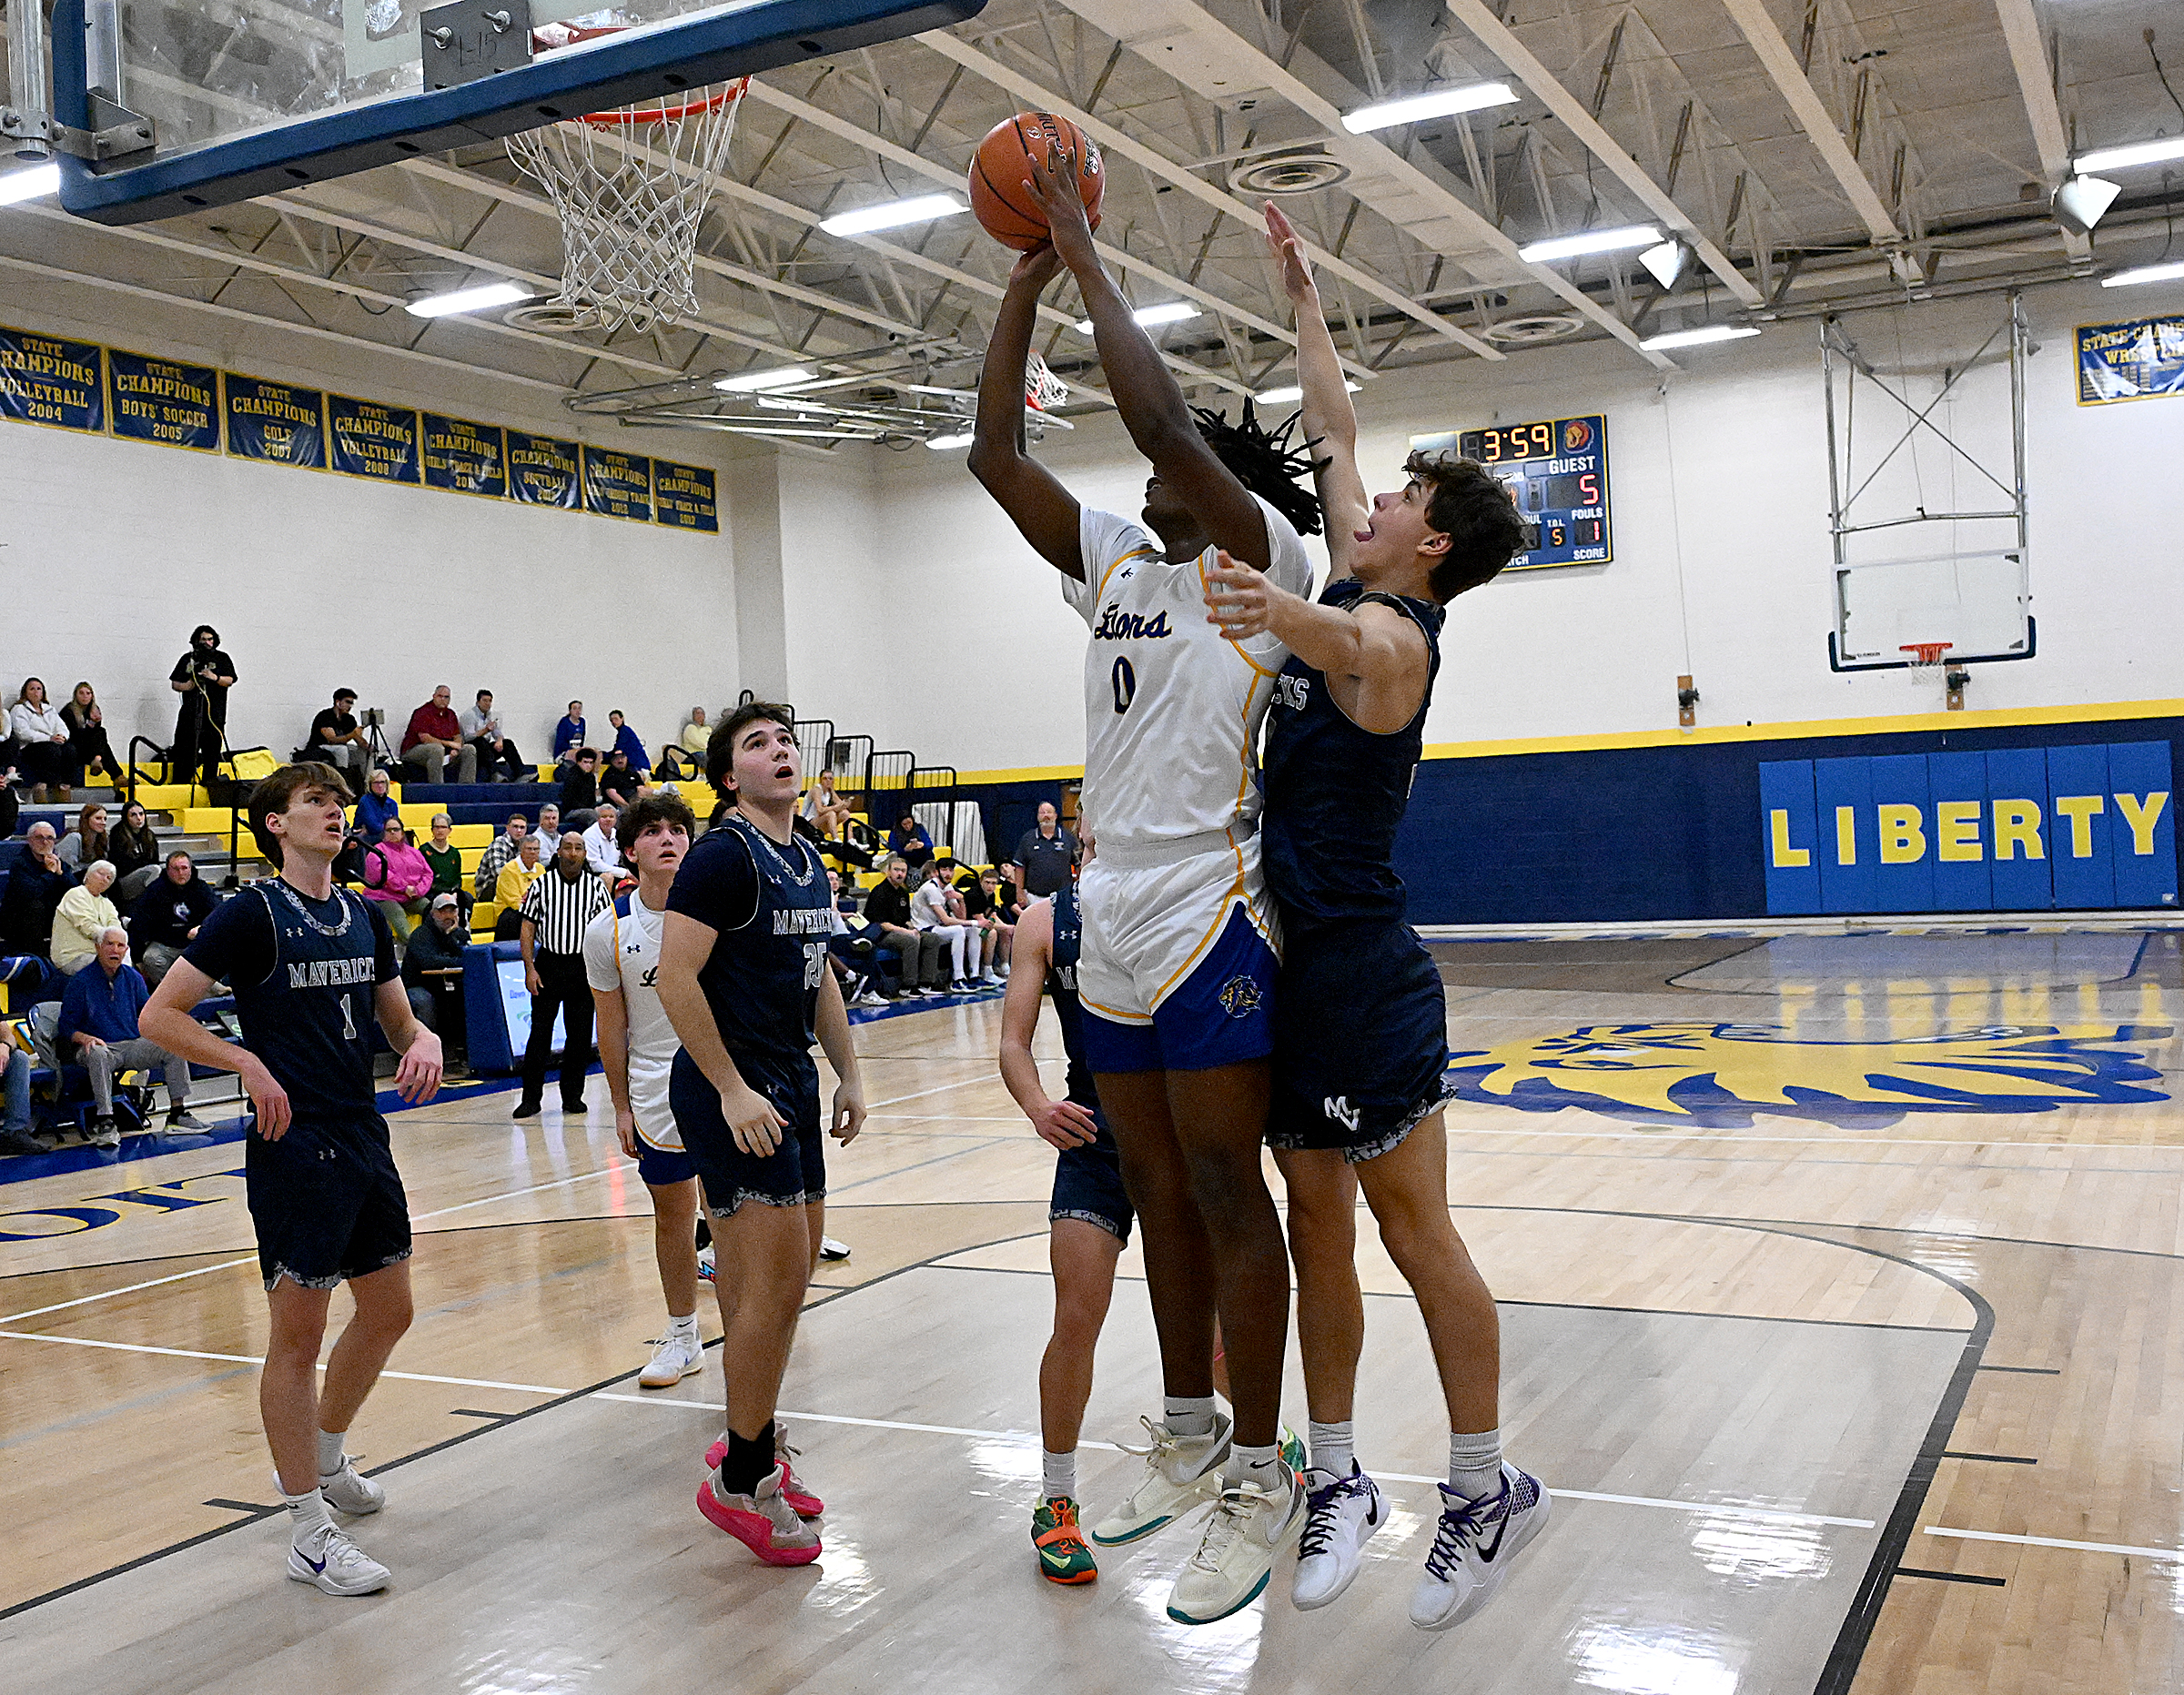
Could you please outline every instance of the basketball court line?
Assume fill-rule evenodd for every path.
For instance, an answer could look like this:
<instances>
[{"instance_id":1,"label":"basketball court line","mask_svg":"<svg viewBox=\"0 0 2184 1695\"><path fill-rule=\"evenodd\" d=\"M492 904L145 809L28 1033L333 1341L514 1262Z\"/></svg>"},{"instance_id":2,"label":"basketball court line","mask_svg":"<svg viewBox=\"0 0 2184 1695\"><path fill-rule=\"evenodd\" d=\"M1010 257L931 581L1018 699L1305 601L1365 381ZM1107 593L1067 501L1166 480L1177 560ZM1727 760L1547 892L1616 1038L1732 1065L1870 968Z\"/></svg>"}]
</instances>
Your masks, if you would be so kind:
<instances>
[{"instance_id":1,"label":"basketball court line","mask_svg":"<svg viewBox=\"0 0 2184 1695\"><path fill-rule=\"evenodd\" d=\"M2169 1549L2064 1539L2018 1534L1989 1532L1937 1526L1924 1527L1924 1533L1931 1536L2001 1544L2146 1558L2160 1561L2184 1563L2184 1549Z\"/></svg>"}]
</instances>

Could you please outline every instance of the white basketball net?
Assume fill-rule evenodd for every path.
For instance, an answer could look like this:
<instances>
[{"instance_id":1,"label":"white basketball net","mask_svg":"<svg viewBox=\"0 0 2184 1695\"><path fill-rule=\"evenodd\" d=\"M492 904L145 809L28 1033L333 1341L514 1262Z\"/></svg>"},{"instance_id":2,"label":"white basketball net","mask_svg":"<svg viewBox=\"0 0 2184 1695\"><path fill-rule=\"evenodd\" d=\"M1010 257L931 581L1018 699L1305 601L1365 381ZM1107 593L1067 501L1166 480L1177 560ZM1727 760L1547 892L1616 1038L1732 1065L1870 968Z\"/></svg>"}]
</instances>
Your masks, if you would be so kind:
<instances>
[{"instance_id":1,"label":"white basketball net","mask_svg":"<svg viewBox=\"0 0 2184 1695\"><path fill-rule=\"evenodd\" d=\"M1054 374L1041 357L1035 352L1028 357L1026 367L1026 404L1034 410L1046 411L1067 402L1070 393L1067 383Z\"/></svg>"},{"instance_id":2,"label":"white basketball net","mask_svg":"<svg viewBox=\"0 0 2184 1695\"><path fill-rule=\"evenodd\" d=\"M697 234L716 178L723 172L747 80L549 126L511 136L506 144L511 161L547 190L558 209L565 254L561 289L551 306L529 310L540 327L644 330L695 315L694 254Z\"/></svg>"}]
</instances>

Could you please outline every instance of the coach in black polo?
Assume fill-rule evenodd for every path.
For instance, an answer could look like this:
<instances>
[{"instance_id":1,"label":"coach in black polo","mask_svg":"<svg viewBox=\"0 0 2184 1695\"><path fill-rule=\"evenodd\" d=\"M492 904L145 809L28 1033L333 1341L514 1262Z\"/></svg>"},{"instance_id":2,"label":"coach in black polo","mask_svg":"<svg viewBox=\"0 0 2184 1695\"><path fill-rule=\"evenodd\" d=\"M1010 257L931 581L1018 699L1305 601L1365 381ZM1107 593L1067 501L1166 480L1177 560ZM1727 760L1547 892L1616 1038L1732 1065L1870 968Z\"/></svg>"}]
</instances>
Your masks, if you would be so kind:
<instances>
[{"instance_id":1,"label":"coach in black polo","mask_svg":"<svg viewBox=\"0 0 2184 1695\"><path fill-rule=\"evenodd\" d=\"M606 883L589 869L583 838L575 831L561 834L551 870L531 881L520 908L521 949L527 986L532 997L531 1030L523 1062L521 1097L512 1115L520 1120L540 1114L556 1012L562 1014L566 1033L558 1078L564 1114L584 1111L583 1087L591 1057L593 1004L582 957L583 934L592 919L612 903Z\"/></svg>"},{"instance_id":2,"label":"coach in black polo","mask_svg":"<svg viewBox=\"0 0 2184 1695\"><path fill-rule=\"evenodd\" d=\"M1075 835L1058 826L1057 810L1053 803L1042 802L1037 808L1037 826L1023 834L1013 856L1019 906L1027 899L1051 895L1069 884L1079 849Z\"/></svg>"}]
</instances>

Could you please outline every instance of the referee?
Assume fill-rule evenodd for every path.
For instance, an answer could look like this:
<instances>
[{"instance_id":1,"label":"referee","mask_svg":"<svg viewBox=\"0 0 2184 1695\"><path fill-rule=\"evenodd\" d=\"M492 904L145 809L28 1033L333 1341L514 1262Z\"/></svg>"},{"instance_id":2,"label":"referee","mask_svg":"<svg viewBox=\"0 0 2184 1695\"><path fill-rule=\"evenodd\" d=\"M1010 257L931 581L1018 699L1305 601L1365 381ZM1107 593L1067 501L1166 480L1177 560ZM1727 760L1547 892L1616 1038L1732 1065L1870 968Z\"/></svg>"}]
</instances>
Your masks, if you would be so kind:
<instances>
[{"instance_id":1,"label":"referee","mask_svg":"<svg viewBox=\"0 0 2184 1695\"><path fill-rule=\"evenodd\" d=\"M521 905L521 943L527 987L531 995L531 1030L523 1062L521 1097L512 1115L519 1120L540 1114L557 1011L564 1016L565 1036L559 1076L563 1113L584 1111L584 1083L591 1058L593 1005L582 954L584 932L592 920L612 903L606 883L590 871L581 833L571 832L561 834L552 868L529 884Z\"/></svg>"}]
</instances>

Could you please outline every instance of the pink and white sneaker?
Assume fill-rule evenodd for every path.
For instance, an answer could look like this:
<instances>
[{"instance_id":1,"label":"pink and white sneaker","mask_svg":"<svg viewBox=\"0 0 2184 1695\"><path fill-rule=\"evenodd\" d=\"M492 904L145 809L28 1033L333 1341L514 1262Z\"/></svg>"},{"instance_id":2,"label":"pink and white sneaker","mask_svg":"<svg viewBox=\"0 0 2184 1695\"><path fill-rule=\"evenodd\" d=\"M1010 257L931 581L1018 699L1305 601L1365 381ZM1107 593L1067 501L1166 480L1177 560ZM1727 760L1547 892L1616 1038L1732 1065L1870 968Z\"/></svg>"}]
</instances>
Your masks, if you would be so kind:
<instances>
[{"instance_id":1,"label":"pink and white sneaker","mask_svg":"<svg viewBox=\"0 0 2184 1695\"><path fill-rule=\"evenodd\" d=\"M806 1565L818 1559L822 1550L818 1533L802 1520L781 1494L785 1468L778 1465L751 1495L722 1492L717 1470L709 1474L697 1490L696 1501L701 1513L713 1525L745 1544L763 1564L784 1567Z\"/></svg>"},{"instance_id":2,"label":"pink and white sneaker","mask_svg":"<svg viewBox=\"0 0 2184 1695\"><path fill-rule=\"evenodd\" d=\"M787 1443L784 1427L776 1419L776 1459L784 1473L783 1498L800 1517L809 1519L824 1516L824 1502L810 1492L794 1472L792 1459L800 1452ZM706 1451L705 1463L709 1470L717 1470L727 1455L727 1442L723 1437L716 1440Z\"/></svg>"}]
</instances>

